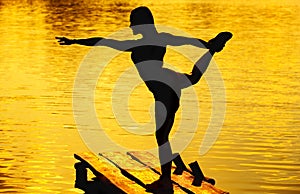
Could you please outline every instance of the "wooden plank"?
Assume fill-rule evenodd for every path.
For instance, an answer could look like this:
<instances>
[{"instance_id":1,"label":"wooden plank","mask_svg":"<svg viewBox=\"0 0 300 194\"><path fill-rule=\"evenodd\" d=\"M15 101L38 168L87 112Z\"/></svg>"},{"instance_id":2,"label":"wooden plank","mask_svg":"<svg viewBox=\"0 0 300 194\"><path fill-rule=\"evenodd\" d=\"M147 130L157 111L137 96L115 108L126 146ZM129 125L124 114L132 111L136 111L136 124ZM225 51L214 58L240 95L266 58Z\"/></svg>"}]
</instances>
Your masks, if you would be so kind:
<instances>
[{"instance_id":1,"label":"wooden plank","mask_svg":"<svg viewBox=\"0 0 300 194\"><path fill-rule=\"evenodd\" d=\"M103 158L97 156L90 152L83 152L85 153L74 154L74 157L80 161L86 163L87 166L96 176L100 174L104 176L114 185L122 190L120 193L146 193L144 188L139 185L134 181L127 178L123 176L122 172L112 164Z\"/></svg>"},{"instance_id":2,"label":"wooden plank","mask_svg":"<svg viewBox=\"0 0 300 194\"><path fill-rule=\"evenodd\" d=\"M111 152L107 153L99 153L99 155L114 163L115 163L116 166L125 170L138 179L142 182L149 184L158 179L160 175L158 171L156 173L151 170L151 169L146 167L140 163L134 160L128 155L124 153L118 152ZM191 194L196 193L189 189L190 185L183 182L179 184L179 183L173 181L174 187L174 193L180 193L187 194L185 193Z\"/></svg>"},{"instance_id":3,"label":"wooden plank","mask_svg":"<svg viewBox=\"0 0 300 194\"><path fill-rule=\"evenodd\" d=\"M222 194L228 194L228 192L222 190L217 188L211 184L205 181L202 181L201 187L197 187L190 184L193 182L194 176L190 174L191 170L187 169L190 171L183 171L182 175L178 175L172 174L172 180L176 183L183 186L188 188L194 193L200 194L201 193ZM159 173L160 169L159 168L159 161L157 157L152 154L148 152L144 152L137 151L133 152L128 152L128 153L131 157L145 166L146 166L150 169L155 173ZM172 166L173 169L175 169L175 166Z\"/></svg>"},{"instance_id":4,"label":"wooden plank","mask_svg":"<svg viewBox=\"0 0 300 194\"><path fill-rule=\"evenodd\" d=\"M75 154L74 157L83 163L85 163L87 166L96 176L101 178L101 182L109 182L115 186L113 193L118 194L123 194L127 193L131 194L138 193L145 193L145 184L148 184L158 179L160 174L159 162L157 157L147 152L130 152L142 161L140 162L132 159L132 157L127 154L118 152L105 153L101 153L101 157L94 155L93 153L85 152L86 153ZM182 175L172 175L172 178L174 186L174 194L189 193L195 193L199 194L203 193L210 194L225 194L229 193L221 190L206 182L202 182L201 187L196 187L191 185L193 178L188 172L184 171ZM111 193L110 190L114 187L109 187L109 184L100 184L102 188L108 185L104 193ZM173 165L173 171L175 168Z\"/></svg>"}]
</instances>

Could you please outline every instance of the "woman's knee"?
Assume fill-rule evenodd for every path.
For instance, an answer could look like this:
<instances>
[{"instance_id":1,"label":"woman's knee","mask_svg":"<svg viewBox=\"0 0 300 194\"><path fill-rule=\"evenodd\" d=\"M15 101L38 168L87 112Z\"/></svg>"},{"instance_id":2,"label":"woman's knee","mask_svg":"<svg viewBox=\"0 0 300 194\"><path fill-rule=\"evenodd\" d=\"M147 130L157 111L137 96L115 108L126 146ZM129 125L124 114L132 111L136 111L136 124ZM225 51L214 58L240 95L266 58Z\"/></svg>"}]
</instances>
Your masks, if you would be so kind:
<instances>
[{"instance_id":1,"label":"woman's knee","mask_svg":"<svg viewBox=\"0 0 300 194\"><path fill-rule=\"evenodd\" d=\"M161 145L169 141L169 135L171 131L173 124L174 120L174 116L172 115L168 115L161 126L157 126L157 129L155 134L156 136L156 138L158 145Z\"/></svg>"},{"instance_id":2,"label":"woman's knee","mask_svg":"<svg viewBox=\"0 0 300 194\"><path fill-rule=\"evenodd\" d=\"M199 82L199 81L202 76L202 73L201 75L199 74L186 74L186 76L190 82L192 86L193 85L194 85Z\"/></svg>"},{"instance_id":3,"label":"woman's knee","mask_svg":"<svg viewBox=\"0 0 300 194\"><path fill-rule=\"evenodd\" d=\"M169 141L168 134L165 134L161 132L160 133L158 129L155 134L156 136L156 140L158 145L160 146L168 142Z\"/></svg>"}]
</instances>

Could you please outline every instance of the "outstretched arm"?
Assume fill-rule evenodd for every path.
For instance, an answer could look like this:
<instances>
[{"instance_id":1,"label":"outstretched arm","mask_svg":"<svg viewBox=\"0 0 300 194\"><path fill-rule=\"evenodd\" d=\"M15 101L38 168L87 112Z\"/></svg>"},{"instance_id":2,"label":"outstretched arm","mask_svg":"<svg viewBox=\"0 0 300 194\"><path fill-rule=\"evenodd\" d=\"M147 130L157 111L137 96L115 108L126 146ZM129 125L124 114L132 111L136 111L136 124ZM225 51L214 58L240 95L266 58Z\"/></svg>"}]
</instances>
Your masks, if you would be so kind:
<instances>
[{"instance_id":1,"label":"outstretched arm","mask_svg":"<svg viewBox=\"0 0 300 194\"><path fill-rule=\"evenodd\" d=\"M167 33L161 33L161 37L162 36L164 40L167 45L175 46L188 45L192 45L201 48L209 48L209 43L201 39L198 39L189 37L177 36Z\"/></svg>"},{"instance_id":2,"label":"outstretched arm","mask_svg":"<svg viewBox=\"0 0 300 194\"><path fill-rule=\"evenodd\" d=\"M60 45L69 45L76 44L88 46L96 46L97 43L101 40L103 39L99 37L95 38L81 39L71 39L64 37L55 37L58 41Z\"/></svg>"},{"instance_id":3,"label":"outstretched arm","mask_svg":"<svg viewBox=\"0 0 300 194\"><path fill-rule=\"evenodd\" d=\"M57 38L60 45L68 45L77 44L87 46L105 46L118 50L123 51L127 51L131 49L136 43L136 41L134 40L128 40L122 41L110 39L103 38L99 37L83 39L71 39L64 37L55 37Z\"/></svg>"}]
</instances>

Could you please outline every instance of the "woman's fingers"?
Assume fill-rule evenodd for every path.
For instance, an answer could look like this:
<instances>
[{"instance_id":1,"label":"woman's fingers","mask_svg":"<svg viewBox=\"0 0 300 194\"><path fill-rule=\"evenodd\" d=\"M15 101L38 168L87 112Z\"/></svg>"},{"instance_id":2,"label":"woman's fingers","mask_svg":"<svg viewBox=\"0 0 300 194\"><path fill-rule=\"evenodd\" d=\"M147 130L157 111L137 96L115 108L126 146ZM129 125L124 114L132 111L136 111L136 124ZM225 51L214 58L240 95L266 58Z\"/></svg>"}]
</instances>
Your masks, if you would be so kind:
<instances>
[{"instance_id":1,"label":"woman's fingers","mask_svg":"<svg viewBox=\"0 0 300 194\"><path fill-rule=\"evenodd\" d=\"M69 39L65 37L54 37L59 41L57 42L61 45L68 45L68 43Z\"/></svg>"},{"instance_id":2,"label":"woman's fingers","mask_svg":"<svg viewBox=\"0 0 300 194\"><path fill-rule=\"evenodd\" d=\"M58 39L59 43L61 41L63 41L67 38L63 37L56 37L54 38Z\"/></svg>"}]
</instances>

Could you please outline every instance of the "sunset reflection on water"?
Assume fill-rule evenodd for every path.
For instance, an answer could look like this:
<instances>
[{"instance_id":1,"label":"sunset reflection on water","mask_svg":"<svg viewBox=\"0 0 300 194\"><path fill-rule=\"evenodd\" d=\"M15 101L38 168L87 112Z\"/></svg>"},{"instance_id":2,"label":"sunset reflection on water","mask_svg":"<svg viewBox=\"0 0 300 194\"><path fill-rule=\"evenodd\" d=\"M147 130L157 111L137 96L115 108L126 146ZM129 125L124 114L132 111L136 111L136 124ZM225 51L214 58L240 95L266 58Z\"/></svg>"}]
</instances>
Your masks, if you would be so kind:
<instances>
[{"instance_id":1,"label":"sunset reflection on water","mask_svg":"<svg viewBox=\"0 0 300 194\"><path fill-rule=\"evenodd\" d=\"M203 156L199 156L199 148L211 114L211 98L207 82L203 79L194 87L200 100L199 105L200 114L199 127L193 140L182 154L186 162L198 160L205 173L217 179L217 186L232 193L298 193L300 189L300 162L299 73L299 52L300 46L299 35L299 6L293 1L241 1L236 0L225 3L221 1L195 1L139 2L111 1L109 2L84 0L78 1L48 1L44 0L26 1L7 1L0 2L0 33L2 38L0 49L1 56L0 61L0 125L0 192L15 193L81 193L73 188L74 178L73 153L87 151L85 145L80 138L73 118L72 103L72 94L74 81L79 65L91 48L80 46L59 46L55 41L54 36L64 36L75 38L106 36L124 27L128 27L130 10L140 5L148 5L153 12L156 23L180 29L198 38L208 40L221 31L230 31L235 35L221 53L217 54L214 58L222 74L226 89L226 115L223 128L217 141L211 150ZM155 145L154 135L142 136L138 141L134 141L131 134L116 126L109 128L115 120L109 103L114 82L121 72L132 65L129 54L124 53L111 62L100 79L95 92L97 113L107 130L116 141L133 149L151 147ZM141 123L150 121L149 107L152 103L152 97L144 85L140 85L132 93L128 107L134 119ZM166 63L171 64L183 71L189 72L193 64L180 54L170 49L166 57ZM177 116L175 126L177 126L181 118Z\"/></svg>"}]
</instances>

